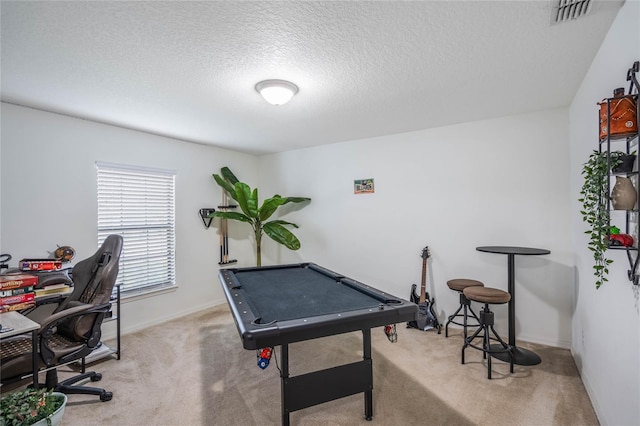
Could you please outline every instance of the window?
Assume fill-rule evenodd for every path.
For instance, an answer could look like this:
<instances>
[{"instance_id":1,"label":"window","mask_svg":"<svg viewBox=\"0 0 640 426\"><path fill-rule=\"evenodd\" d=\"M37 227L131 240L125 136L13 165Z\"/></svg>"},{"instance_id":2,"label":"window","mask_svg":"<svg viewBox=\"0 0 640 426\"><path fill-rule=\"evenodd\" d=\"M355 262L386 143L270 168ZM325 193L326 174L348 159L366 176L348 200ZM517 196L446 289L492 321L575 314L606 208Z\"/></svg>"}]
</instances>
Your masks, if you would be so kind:
<instances>
[{"instance_id":1,"label":"window","mask_svg":"<svg viewBox=\"0 0 640 426\"><path fill-rule=\"evenodd\" d=\"M123 238L123 249L120 260L120 269L117 282L121 287L122 293L152 290L175 285L175 172L98 162L97 168L98 220L98 245L100 246L106 237L111 234L120 234Z\"/></svg>"}]
</instances>

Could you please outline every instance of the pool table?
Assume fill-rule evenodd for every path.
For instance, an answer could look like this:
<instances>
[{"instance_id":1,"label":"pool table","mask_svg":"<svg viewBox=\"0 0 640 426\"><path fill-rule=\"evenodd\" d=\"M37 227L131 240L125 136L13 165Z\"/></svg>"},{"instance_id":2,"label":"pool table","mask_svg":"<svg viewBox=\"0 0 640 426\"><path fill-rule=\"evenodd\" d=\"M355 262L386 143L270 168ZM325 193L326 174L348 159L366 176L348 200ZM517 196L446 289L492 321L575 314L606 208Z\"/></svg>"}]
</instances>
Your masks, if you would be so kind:
<instances>
[{"instance_id":1,"label":"pool table","mask_svg":"<svg viewBox=\"0 0 640 426\"><path fill-rule=\"evenodd\" d=\"M415 320L418 312L417 305L384 292L313 263L244 268L220 269L219 278L244 347L249 350L267 347L280 346L282 411L282 425L288 425L291 412L358 393L364 393L365 405L365 416L369 421L372 417L372 400L373 378L371 351L371 328ZM358 330L363 332L363 360L353 363L313 372L289 378L288 344Z\"/></svg>"}]
</instances>

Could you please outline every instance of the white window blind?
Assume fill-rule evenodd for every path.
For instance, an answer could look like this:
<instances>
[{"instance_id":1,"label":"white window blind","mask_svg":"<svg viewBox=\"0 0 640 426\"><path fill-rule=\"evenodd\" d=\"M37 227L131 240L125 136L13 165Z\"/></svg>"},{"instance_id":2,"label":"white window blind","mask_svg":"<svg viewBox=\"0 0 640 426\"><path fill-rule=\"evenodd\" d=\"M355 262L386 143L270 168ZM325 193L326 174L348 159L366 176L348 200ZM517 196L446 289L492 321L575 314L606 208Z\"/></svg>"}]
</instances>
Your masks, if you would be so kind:
<instances>
[{"instance_id":1,"label":"white window blind","mask_svg":"<svg viewBox=\"0 0 640 426\"><path fill-rule=\"evenodd\" d=\"M98 241L99 247L109 234L120 234L123 238L123 246L117 283L121 285L121 292L143 291L175 285L175 172L97 162L98 223Z\"/></svg>"}]
</instances>

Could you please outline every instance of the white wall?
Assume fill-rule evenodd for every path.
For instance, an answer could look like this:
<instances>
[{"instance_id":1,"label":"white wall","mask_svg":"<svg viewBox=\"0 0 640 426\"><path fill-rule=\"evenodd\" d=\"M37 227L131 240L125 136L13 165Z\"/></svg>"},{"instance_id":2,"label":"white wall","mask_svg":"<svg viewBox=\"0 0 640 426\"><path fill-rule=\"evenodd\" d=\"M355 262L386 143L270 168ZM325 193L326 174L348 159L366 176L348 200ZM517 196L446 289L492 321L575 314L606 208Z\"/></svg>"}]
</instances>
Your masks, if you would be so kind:
<instances>
[{"instance_id":1,"label":"white wall","mask_svg":"<svg viewBox=\"0 0 640 426\"><path fill-rule=\"evenodd\" d=\"M412 283L420 283L422 247L431 246L428 282L442 321L458 306L458 296L446 288L446 280L456 277L472 277L506 290L506 256L476 252L476 245L513 245L549 248L552 255L516 258L517 335L520 339L564 347L570 346L570 320L573 290L573 267L569 250L568 141L567 110L561 109L289 152L260 158L2 103L2 194L1 251L13 254L14 262L23 257L44 257L59 244L75 246L78 260L92 254L96 247L96 203L95 160L177 170L177 291L124 304L123 327L127 332L224 301L217 279L218 241L216 229L204 230L196 211L201 207L218 205L220 192L210 176L226 164L251 187L259 186L262 199L274 194L308 196L313 200L308 206L288 205L286 218L300 225L301 250L293 253L264 238L264 263L314 261L406 298ZM240 260L238 267L255 264L249 226L235 222L231 227L232 256ZM375 178L376 192L370 195L353 195L353 179ZM498 329L506 335L506 306L496 308Z\"/></svg>"},{"instance_id":2,"label":"white wall","mask_svg":"<svg viewBox=\"0 0 640 426\"><path fill-rule=\"evenodd\" d=\"M224 301L217 280L218 242L216 229L204 230L196 211L201 207L218 205L220 192L210 175L226 165L251 186L259 186L262 199L275 194L309 196L314 200L307 206L285 206L286 218L300 224L301 251L292 253L265 238L264 263L314 261L406 298L411 284L420 282L422 247L429 245L432 253L428 281L442 320L457 307L458 296L446 288L446 280L455 277L474 277L506 290L506 257L476 252L476 245L517 245L549 248L553 253L545 257L517 257L517 336L522 339L569 348L573 281L568 229L567 111L562 109L290 152L259 158L2 103L2 252L12 253L15 261L23 257L45 257L58 244L76 247L78 260L94 252L96 243L96 205L95 160L172 169L177 171L177 292L129 302L123 307L125 332ZM231 227L232 256L240 260L238 267L255 264L249 226L235 222ZM374 177L377 191L370 195L353 195L353 179ZM497 308L498 329L506 333L506 306Z\"/></svg>"},{"instance_id":3,"label":"white wall","mask_svg":"<svg viewBox=\"0 0 640 426\"><path fill-rule=\"evenodd\" d=\"M217 207L221 203L219 187L210 175L228 165L235 173L248 181L254 180L257 173L257 157L231 151L189 143L8 104L2 102L1 157L1 192L2 212L0 252L13 255L12 268L20 258L46 258L57 245L70 245L76 249L76 261L90 256L97 249L97 224L96 161L101 161L176 170L176 268L178 290L148 298L125 301L122 314L124 332L135 330L178 316L224 302L224 297L218 279L219 241L216 227L205 229L198 214L200 207ZM253 249L245 235L241 234L231 242L231 254L249 265L254 265ZM113 330L105 330L105 336L113 335Z\"/></svg>"},{"instance_id":4,"label":"white wall","mask_svg":"<svg viewBox=\"0 0 640 426\"><path fill-rule=\"evenodd\" d=\"M606 254L615 261L610 267L609 281L596 291L592 272L593 258L587 247L586 225L582 222L577 201L582 184L581 169L591 151L598 148L597 102L612 95L613 88L623 87L628 91L629 84L626 80L627 69L636 61L640 60L640 1L627 1L623 6L603 43L570 108L570 133L571 205L573 248L576 254L577 301L573 318L572 352L601 423L605 425L640 425L640 338L639 287L631 284L626 275L630 265L624 253L610 251Z\"/></svg>"},{"instance_id":5,"label":"white wall","mask_svg":"<svg viewBox=\"0 0 640 426\"><path fill-rule=\"evenodd\" d=\"M301 238L302 246L299 253L277 248L270 240L266 244L267 263L313 261L401 297L408 297L410 285L421 281L421 249L428 244L432 255L428 268L429 291L435 296L440 319L445 320L459 305L458 295L447 288L446 280L457 277L477 278L492 286L507 290L507 256L477 252L474 248L485 245L508 245L546 248L552 250L549 256L517 256L516 284L517 338L568 348L570 344L570 322L574 280L569 228L568 116L566 109L554 110L287 152L263 157L260 162L263 194L276 192L288 196L310 196L312 200L308 206L283 216L301 227L294 232ZM375 194L353 195L353 179L375 178ZM507 310L506 305L495 308L497 327L506 336Z\"/></svg>"}]
</instances>

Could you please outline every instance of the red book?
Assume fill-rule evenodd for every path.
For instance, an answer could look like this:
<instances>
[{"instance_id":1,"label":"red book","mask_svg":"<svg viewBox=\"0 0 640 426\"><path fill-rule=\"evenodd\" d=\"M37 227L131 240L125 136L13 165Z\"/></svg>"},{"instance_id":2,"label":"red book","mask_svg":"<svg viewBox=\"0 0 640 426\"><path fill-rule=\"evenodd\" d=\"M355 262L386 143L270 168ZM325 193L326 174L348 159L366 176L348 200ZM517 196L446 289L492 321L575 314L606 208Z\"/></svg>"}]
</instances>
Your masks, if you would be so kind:
<instances>
[{"instance_id":1,"label":"red book","mask_svg":"<svg viewBox=\"0 0 640 426\"><path fill-rule=\"evenodd\" d=\"M21 303L25 303L34 301L35 297L35 293L28 293L24 294L12 296L0 298L0 305L9 305Z\"/></svg>"},{"instance_id":2,"label":"red book","mask_svg":"<svg viewBox=\"0 0 640 426\"><path fill-rule=\"evenodd\" d=\"M38 284L38 278L36 275L22 274L7 274L5 275L0 275L0 290L7 290L14 289L22 287L35 286Z\"/></svg>"}]
</instances>

